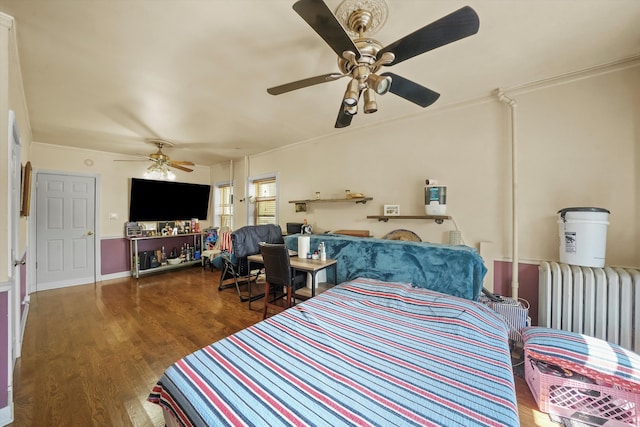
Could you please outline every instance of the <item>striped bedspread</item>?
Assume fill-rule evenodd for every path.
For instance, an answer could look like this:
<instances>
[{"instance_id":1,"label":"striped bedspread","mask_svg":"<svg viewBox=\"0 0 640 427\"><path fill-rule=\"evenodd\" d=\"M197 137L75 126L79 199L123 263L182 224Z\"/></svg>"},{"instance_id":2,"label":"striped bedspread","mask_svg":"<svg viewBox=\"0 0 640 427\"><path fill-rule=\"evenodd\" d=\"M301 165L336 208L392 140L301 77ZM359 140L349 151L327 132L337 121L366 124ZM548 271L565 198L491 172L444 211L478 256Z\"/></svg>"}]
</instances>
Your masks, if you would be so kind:
<instances>
[{"instance_id":1,"label":"striped bedspread","mask_svg":"<svg viewBox=\"0 0 640 427\"><path fill-rule=\"evenodd\" d=\"M396 426L403 425L430 426L517 426L519 422L506 328L502 320L481 304L400 283L386 283L368 279L356 279L333 288L312 299L191 354L169 367L150 393L149 400L162 406L182 424L200 426L229 425L277 426L282 425L349 426L357 425Z\"/></svg>"}]
</instances>

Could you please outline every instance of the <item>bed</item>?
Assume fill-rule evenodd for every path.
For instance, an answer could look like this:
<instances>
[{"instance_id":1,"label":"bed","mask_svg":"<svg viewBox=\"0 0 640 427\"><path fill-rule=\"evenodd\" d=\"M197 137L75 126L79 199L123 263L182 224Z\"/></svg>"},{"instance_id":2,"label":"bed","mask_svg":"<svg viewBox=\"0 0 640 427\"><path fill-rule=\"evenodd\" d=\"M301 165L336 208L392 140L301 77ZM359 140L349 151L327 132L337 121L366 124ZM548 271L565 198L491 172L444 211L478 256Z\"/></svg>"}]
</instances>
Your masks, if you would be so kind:
<instances>
[{"instance_id":1,"label":"bed","mask_svg":"<svg viewBox=\"0 0 640 427\"><path fill-rule=\"evenodd\" d=\"M482 304L402 283L390 283L360 278L339 285L307 301L188 355L168 368L151 391L148 400L163 407L168 425L212 426L217 425L309 425L336 426L352 425L517 426L519 422L508 340L508 331L503 321Z\"/></svg>"}]
</instances>

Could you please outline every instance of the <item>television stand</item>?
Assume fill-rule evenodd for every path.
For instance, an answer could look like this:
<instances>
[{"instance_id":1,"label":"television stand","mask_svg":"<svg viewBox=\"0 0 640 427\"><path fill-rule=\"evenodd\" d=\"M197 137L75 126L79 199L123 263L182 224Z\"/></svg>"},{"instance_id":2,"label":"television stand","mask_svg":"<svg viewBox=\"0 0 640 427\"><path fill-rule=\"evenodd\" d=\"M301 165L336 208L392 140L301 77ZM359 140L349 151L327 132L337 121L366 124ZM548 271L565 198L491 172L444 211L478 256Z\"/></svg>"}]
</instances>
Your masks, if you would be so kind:
<instances>
[{"instance_id":1,"label":"television stand","mask_svg":"<svg viewBox=\"0 0 640 427\"><path fill-rule=\"evenodd\" d=\"M189 242L195 247L199 243L201 250L204 246L204 240L207 233L191 233L163 236L129 237L130 251L130 265L131 275L137 279L143 275L151 274L166 271L183 268L203 263L202 257L196 260L184 261L178 264L168 264L146 269L140 269L139 258L139 242L153 240L163 240L157 242L159 247L169 247L171 240L179 238L192 237L193 243Z\"/></svg>"}]
</instances>

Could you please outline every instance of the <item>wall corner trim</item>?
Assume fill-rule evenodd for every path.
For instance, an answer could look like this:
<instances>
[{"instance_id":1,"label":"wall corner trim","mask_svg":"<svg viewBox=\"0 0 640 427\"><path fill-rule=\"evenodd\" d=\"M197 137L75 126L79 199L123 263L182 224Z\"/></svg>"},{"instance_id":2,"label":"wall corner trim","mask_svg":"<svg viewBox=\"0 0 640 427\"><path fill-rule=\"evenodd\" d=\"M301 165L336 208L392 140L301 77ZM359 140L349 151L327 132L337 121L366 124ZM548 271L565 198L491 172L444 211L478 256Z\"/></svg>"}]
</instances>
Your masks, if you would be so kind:
<instances>
[{"instance_id":1,"label":"wall corner trim","mask_svg":"<svg viewBox=\"0 0 640 427\"><path fill-rule=\"evenodd\" d=\"M14 23L15 21L13 17L4 13L0 12L0 26L2 26L10 30L14 27Z\"/></svg>"}]
</instances>

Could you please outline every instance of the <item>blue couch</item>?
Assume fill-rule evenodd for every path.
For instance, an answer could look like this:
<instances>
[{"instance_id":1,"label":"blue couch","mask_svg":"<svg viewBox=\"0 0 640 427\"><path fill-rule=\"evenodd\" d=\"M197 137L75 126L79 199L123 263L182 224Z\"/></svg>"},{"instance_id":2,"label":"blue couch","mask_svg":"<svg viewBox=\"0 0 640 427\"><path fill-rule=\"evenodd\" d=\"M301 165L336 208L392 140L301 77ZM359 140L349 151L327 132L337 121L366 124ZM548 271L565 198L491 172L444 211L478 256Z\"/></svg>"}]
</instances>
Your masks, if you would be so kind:
<instances>
[{"instance_id":1,"label":"blue couch","mask_svg":"<svg viewBox=\"0 0 640 427\"><path fill-rule=\"evenodd\" d=\"M415 286L429 289L471 300L478 300L482 287L483 279L487 271L482 259L475 249L461 245L450 245L346 236L342 235L324 234L310 236L310 246L313 252L321 242L325 242L327 257L337 259L336 277L328 277L328 279L340 283L360 277L372 278L392 282L404 282L411 283ZM288 249L297 250L299 234L284 237Z\"/></svg>"}]
</instances>

